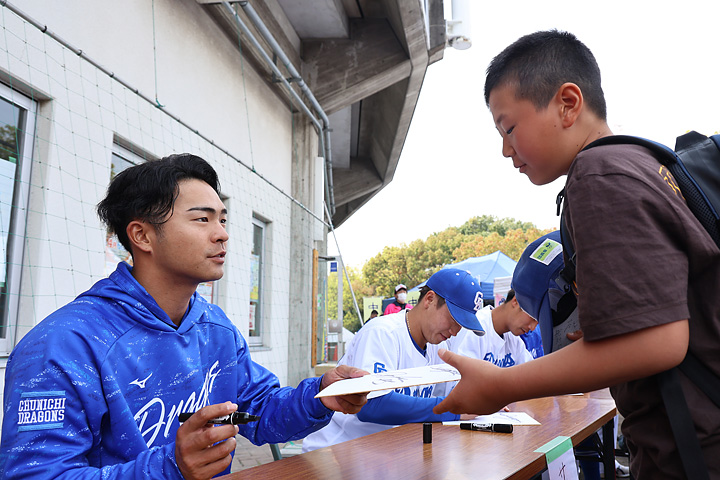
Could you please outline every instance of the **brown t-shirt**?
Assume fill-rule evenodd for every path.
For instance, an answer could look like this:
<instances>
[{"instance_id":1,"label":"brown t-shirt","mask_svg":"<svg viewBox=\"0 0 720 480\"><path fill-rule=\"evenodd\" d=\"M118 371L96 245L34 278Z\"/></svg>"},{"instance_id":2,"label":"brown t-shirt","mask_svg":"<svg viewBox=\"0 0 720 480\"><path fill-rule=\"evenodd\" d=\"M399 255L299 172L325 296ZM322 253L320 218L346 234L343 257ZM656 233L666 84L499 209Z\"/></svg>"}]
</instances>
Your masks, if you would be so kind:
<instances>
[{"instance_id":1,"label":"brown t-shirt","mask_svg":"<svg viewBox=\"0 0 720 480\"><path fill-rule=\"evenodd\" d=\"M720 377L720 250L687 207L669 172L644 147L630 145L595 146L580 153L569 170L566 188L566 216L569 233L576 249L579 318L585 340L592 341L689 318L690 350ZM633 474L639 479L684 478L682 467L655 378L650 377L610 387L619 411L625 418L622 429L630 449ZM720 410L681 373L681 381L699 437L711 478L720 478Z\"/></svg>"}]
</instances>

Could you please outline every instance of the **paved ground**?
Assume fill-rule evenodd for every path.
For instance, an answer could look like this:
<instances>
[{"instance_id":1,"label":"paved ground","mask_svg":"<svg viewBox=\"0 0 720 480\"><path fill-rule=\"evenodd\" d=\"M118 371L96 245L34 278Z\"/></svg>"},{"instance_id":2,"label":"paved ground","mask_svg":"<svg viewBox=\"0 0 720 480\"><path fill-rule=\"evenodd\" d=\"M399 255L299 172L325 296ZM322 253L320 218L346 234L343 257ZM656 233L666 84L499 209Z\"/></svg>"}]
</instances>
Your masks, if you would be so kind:
<instances>
[{"instance_id":1,"label":"paved ground","mask_svg":"<svg viewBox=\"0 0 720 480\"><path fill-rule=\"evenodd\" d=\"M274 461L270 445L256 446L240 435L236 436L237 444L235 454L231 468L231 472L235 472ZM302 440L294 442L280 445L280 448L285 451L285 457L288 451L297 450L302 446Z\"/></svg>"}]
</instances>

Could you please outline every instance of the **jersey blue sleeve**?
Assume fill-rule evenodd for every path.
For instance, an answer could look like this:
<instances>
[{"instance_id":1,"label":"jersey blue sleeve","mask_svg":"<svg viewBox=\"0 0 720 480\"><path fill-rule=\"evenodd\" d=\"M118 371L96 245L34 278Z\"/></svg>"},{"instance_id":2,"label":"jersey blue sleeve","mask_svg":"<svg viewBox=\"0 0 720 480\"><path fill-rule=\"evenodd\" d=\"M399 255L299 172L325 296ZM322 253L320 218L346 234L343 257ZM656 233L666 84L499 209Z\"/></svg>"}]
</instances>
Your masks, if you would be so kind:
<instances>
[{"instance_id":1,"label":"jersey blue sleeve","mask_svg":"<svg viewBox=\"0 0 720 480\"><path fill-rule=\"evenodd\" d=\"M332 417L333 411L325 407L319 399L314 398L319 391L322 378L309 378L301 381L296 388L280 387L278 379L273 373L253 361L249 354L246 341L238 333L238 410L247 412L260 416L260 420L239 426L239 433L256 445L285 442L302 438L326 425Z\"/></svg>"},{"instance_id":2,"label":"jersey blue sleeve","mask_svg":"<svg viewBox=\"0 0 720 480\"><path fill-rule=\"evenodd\" d=\"M441 414L434 414L431 410L445 398L443 397L433 397L427 398L410 396L394 392L369 400L356 416L363 422L371 422L386 425L397 425L409 423L453 421L461 419L459 415L448 412Z\"/></svg>"}]
</instances>

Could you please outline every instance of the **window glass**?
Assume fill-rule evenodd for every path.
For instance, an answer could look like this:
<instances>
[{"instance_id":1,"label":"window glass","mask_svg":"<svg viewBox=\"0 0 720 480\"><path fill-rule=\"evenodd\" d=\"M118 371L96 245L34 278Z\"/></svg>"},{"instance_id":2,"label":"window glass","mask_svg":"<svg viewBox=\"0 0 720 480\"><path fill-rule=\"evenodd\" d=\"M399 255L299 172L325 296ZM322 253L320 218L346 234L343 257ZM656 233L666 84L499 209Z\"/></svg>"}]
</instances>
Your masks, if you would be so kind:
<instances>
[{"instance_id":1,"label":"window glass","mask_svg":"<svg viewBox=\"0 0 720 480\"><path fill-rule=\"evenodd\" d=\"M36 103L30 99L4 85L0 85L0 259L0 338L0 351L9 352L14 345L15 327L17 323L17 310L23 255L32 153L35 122Z\"/></svg>"},{"instance_id":2,"label":"window glass","mask_svg":"<svg viewBox=\"0 0 720 480\"><path fill-rule=\"evenodd\" d=\"M263 317L263 293L264 261L265 231L266 224L258 219L253 218L253 239L250 263L250 300L249 323L249 344L262 344Z\"/></svg>"}]
</instances>

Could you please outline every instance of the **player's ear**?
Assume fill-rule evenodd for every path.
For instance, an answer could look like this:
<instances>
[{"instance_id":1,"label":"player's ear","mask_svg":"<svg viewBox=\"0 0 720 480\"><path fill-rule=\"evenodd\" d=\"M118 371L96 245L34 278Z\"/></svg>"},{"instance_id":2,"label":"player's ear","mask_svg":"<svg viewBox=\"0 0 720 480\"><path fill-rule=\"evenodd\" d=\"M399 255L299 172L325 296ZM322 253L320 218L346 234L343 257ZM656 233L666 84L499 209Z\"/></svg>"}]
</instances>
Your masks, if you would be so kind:
<instances>
[{"instance_id":1,"label":"player's ear","mask_svg":"<svg viewBox=\"0 0 720 480\"><path fill-rule=\"evenodd\" d=\"M152 239L154 238L155 230L153 226L145 222L142 222L138 220L133 220L128 225L126 229L127 234L134 251L136 249L149 254L152 250Z\"/></svg>"},{"instance_id":2,"label":"player's ear","mask_svg":"<svg viewBox=\"0 0 720 480\"><path fill-rule=\"evenodd\" d=\"M558 108L563 128L567 128L572 127L577 120L582 110L584 104L584 100L581 89L575 83L567 82L560 86L555 96L554 101Z\"/></svg>"},{"instance_id":3,"label":"player's ear","mask_svg":"<svg viewBox=\"0 0 720 480\"><path fill-rule=\"evenodd\" d=\"M425 306L429 306L437 302L437 297L434 291L433 290L429 290L424 296L423 300Z\"/></svg>"}]
</instances>

